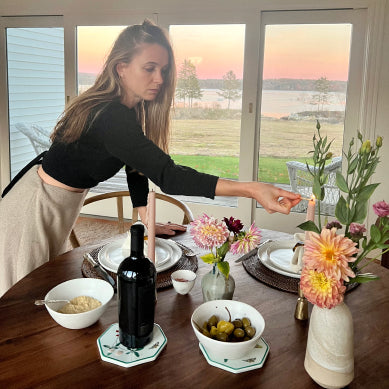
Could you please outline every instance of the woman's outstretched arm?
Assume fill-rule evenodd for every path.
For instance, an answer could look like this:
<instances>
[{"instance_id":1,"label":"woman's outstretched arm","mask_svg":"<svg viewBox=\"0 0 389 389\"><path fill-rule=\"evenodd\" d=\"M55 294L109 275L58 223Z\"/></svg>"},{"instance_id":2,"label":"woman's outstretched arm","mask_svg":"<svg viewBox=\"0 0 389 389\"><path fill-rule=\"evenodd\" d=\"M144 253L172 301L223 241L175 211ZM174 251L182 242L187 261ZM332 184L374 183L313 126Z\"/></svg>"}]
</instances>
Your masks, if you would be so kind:
<instances>
[{"instance_id":1,"label":"woman's outstretched arm","mask_svg":"<svg viewBox=\"0 0 389 389\"><path fill-rule=\"evenodd\" d=\"M223 179L219 178L216 186L215 195L220 196L233 196L251 198L256 200L269 213L273 213L277 212L285 214L289 214L292 207L293 207L299 203L302 195L291 192L282 189L270 184L259 182L242 182Z\"/></svg>"}]
</instances>

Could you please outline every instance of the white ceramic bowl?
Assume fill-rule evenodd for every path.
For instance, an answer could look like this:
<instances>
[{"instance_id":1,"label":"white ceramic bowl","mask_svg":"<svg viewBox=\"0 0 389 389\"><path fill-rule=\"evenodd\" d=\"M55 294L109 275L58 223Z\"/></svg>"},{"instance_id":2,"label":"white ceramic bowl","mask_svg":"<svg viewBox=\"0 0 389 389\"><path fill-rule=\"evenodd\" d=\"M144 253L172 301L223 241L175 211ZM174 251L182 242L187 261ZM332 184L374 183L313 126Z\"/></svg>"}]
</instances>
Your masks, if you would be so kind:
<instances>
[{"instance_id":1,"label":"white ceramic bowl","mask_svg":"<svg viewBox=\"0 0 389 389\"><path fill-rule=\"evenodd\" d=\"M243 302L231 300L212 300L204 303L194 310L191 319L191 323L195 334L199 341L210 355L216 358L238 359L244 356L254 348L263 332L265 327L265 323L261 314L253 307ZM227 308L231 314L231 320L246 317L250 319L251 325L255 328L256 332L255 336L251 340L240 342L223 342L208 337L202 334L197 328L194 322L201 327L212 315L216 315L221 320L229 320L229 315L226 309Z\"/></svg>"},{"instance_id":2,"label":"white ceramic bowl","mask_svg":"<svg viewBox=\"0 0 389 389\"><path fill-rule=\"evenodd\" d=\"M171 274L171 277L173 286L177 293L184 295L189 293L192 289L195 283L196 277L196 273L190 270L177 270Z\"/></svg>"},{"instance_id":3,"label":"white ceramic bowl","mask_svg":"<svg viewBox=\"0 0 389 389\"><path fill-rule=\"evenodd\" d=\"M109 302L113 298L114 291L111 285L107 282L103 280L90 278L80 278L78 279L74 279L61 283L49 291L45 296L45 300L54 299L65 299L70 300L79 296L87 296L95 298L101 302L101 306L90 311L74 314L66 314L57 312L65 303L52 303L46 304L46 308L51 316L57 323L66 328L73 329L79 329L87 327L93 324L99 319L106 309Z\"/></svg>"}]
</instances>

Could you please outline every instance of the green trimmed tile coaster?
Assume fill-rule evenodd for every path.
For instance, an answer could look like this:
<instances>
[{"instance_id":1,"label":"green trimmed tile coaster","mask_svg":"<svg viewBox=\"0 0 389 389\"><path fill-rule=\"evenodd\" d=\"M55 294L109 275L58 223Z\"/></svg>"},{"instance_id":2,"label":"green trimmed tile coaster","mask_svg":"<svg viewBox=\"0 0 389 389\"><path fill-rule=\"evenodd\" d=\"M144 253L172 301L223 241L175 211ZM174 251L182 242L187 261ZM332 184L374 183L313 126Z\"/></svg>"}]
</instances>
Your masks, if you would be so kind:
<instances>
[{"instance_id":1,"label":"green trimmed tile coaster","mask_svg":"<svg viewBox=\"0 0 389 389\"><path fill-rule=\"evenodd\" d=\"M167 343L167 338L159 325L155 323L153 331L153 337L150 343L142 348L134 349L130 349L121 344L119 340L119 328L118 323L114 323L97 339L97 343L101 358L104 361L119 365L126 368L153 361L157 358Z\"/></svg>"},{"instance_id":2,"label":"green trimmed tile coaster","mask_svg":"<svg viewBox=\"0 0 389 389\"><path fill-rule=\"evenodd\" d=\"M247 354L243 357L238 359L233 359L217 358L208 353L201 343L199 343L199 347L208 363L213 366L233 373L239 373L248 371L260 368L263 366L269 352L269 347L265 340L261 337L258 342L254 349Z\"/></svg>"}]
</instances>

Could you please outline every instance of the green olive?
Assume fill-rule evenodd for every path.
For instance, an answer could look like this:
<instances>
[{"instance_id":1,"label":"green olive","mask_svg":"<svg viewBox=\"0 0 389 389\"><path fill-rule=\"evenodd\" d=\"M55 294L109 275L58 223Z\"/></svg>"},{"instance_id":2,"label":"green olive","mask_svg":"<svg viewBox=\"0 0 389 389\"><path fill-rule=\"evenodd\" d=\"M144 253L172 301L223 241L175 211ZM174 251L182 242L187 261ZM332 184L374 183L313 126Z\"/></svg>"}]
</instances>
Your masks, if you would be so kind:
<instances>
[{"instance_id":1,"label":"green olive","mask_svg":"<svg viewBox=\"0 0 389 389\"><path fill-rule=\"evenodd\" d=\"M245 334L245 331L241 328L236 328L233 333L234 337L240 339L244 338Z\"/></svg>"},{"instance_id":2,"label":"green olive","mask_svg":"<svg viewBox=\"0 0 389 389\"><path fill-rule=\"evenodd\" d=\"M256 331L254 327L250 326L249 326L245 328L246 335L251 338L255 335Z\"/></svg>"},{"instance_id":3,"label":"green olive","mask_svg":"<svg viewBox=\"0 0 389 389\"><path fill-rule=\"evenodd\" d=\"M240 319L235 319L232 323L235 327L236 328L242 328L243 324L242 325L242 320Z\"/></svg>"},{"instance_id":4,"label":"green olive","mask_svg":"<svg viewBox=\"0 0 389 389\"><path fill-rule=\"evenodd\" d=\"M206 329L202 329L202 334L207 337L211 338L211 336L208 330Z\"/></svg>"},{"instance_id":5,"label":"green olive","mask_svg":"<svg viewBox=\"0 0 389 389\"><path fill-rule=\"evenodd\" d=\"M224 332L218 332L216 336L216 339L220 341L227 342L228 338L228 335Z\"/></svg>"},{"instance_id":6,"label":"green olive","mask_svg":"<svg viewBox=\"0 0 389 389\"><path fill-rule=\"evenodd\" d=\"M213 336L213 338L217 336L218 331L217 327L213 326L212 326L210 330L210 334L212 338Z\"/></svg>"},{"instance_id":7,"label":"green olive","mask_svg":"<svg viewBox=\"0 0 389 389\"><path fill-rule=\"evenodd\" d=\"M243 328L245 328L249 326L251 326L251 322L249 318L245 317L242 320Z\"/></svg>"},{"instance_id":8,"label":"green olive","mask_svg":"<svg viewBox=\"0 0 389 389\"><path fill-rule=\"evenodd\" d=\"M214 326L216 327L218 322L218 317L217 319L216 315L212 315L208 320L207 324L210 329L213 325Z\"/></svg>"}]
</instances>

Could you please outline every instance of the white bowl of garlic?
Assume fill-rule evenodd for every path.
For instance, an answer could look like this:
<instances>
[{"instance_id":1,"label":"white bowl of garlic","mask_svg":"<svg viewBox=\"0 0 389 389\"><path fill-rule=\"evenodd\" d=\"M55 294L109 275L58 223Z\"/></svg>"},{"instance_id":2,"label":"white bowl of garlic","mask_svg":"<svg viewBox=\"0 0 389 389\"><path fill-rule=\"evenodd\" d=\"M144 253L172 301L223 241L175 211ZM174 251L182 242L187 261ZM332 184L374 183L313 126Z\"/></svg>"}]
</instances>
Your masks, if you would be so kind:
<instances>
[{"instance_id":1,"label":"white bowl of garlic","mask_svg":"<svg viewBox=\"0 0 389 389\"><path fill-rule=\"evenodd\" d=\"M63 327L71 329L78 329L85 328L95 323L99 319L106 309L108 304L114 295L114 291L111 285L107 282L103 280L91 278L79 278L66 281L52 288L45 296L45 300L69 300L71 303L61 302L52 302L46 304L46 309L54 320Z\"/></svg>"}]
</instances>

